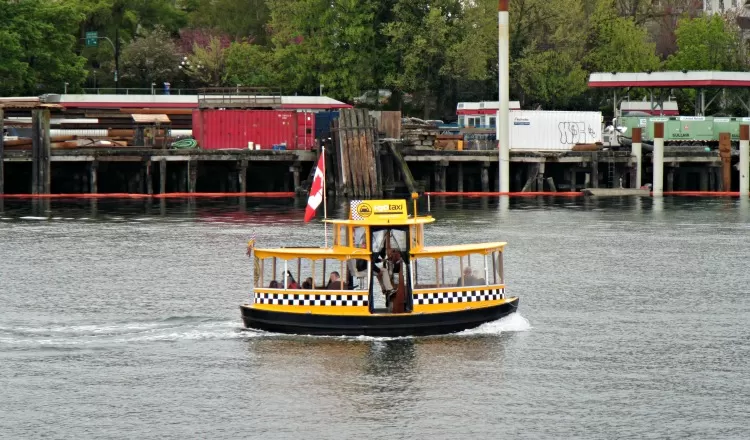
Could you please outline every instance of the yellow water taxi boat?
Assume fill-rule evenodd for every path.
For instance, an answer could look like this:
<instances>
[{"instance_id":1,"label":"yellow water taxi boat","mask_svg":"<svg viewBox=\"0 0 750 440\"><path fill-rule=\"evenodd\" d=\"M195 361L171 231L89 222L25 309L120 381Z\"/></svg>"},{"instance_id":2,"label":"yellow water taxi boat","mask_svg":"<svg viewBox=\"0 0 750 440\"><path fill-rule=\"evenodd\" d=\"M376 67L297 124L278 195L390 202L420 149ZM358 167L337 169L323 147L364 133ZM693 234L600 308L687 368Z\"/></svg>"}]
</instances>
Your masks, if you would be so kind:
<instances>
[{"instance_id":1,"label":"yellow water taxi boat","mask_svg":"<svg viewBox=\"0 0 750 440\"><path fill-rule=\"evenodd\" d=\"M323 335L401 336L446 334L473 328L515 312L519 303L518 297L507 297L503 266L504 242L494 242L448 246L425 246L424 227L436 220L430 216L417 216L415 194L414 201L413 215L408 215L406 200L360 200L350 202L350 214L348 220L326 220L333 228L332 246L323 248L287 247L272 249L253 249L255 268L254 291L249 302L240 306L244 325L248 328L281 333Z\"/></svg>"}]
</instances>

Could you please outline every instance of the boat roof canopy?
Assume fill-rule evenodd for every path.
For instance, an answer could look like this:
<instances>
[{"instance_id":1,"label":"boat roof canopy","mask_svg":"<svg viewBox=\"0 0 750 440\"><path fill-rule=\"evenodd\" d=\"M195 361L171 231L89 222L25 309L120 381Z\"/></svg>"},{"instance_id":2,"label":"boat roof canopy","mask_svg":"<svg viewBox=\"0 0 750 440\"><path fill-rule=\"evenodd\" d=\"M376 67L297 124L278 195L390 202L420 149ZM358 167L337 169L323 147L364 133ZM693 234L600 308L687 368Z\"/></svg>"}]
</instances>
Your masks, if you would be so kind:
<instances>
[{"instance_id":1,"label":"boat roof canopy","mask_svg":"<svg viewBox=\"0 0 750 440\"><path fill-rule=\"evenodd\" d=\"M299 248L291 247L268 249L254 249L254 253L257 258L271 258L275 257L284 260L288 260L300 258L313 260L324 259L332 259L345 260L354 258L367 259L371 253L365 249L342 246L335 246L332 248Z\"/></svg>"},{"instance_id":2,"label":"boat roof canopy","mask_svg":"<svg viewBox=\"0 0 750 440\"><path fill-rule=\"evenodd\" d=\"M434 218L430 216L422 216L415 218L390 218L386 217L382 218L371 218L360 220L356 220L352 219L348 220L340 220L336 219L332 220L325 220L328 224L334 224L360 226L382 226L405 225L425 224L435 222Z\"/></svg>"},{"instance_id":3,"label":"boat roof canopy","mask_svg":"<svg viewBox=\"0 0 750 440\"><path fill-rule=\"evenodd\" d=\"M412 256L416 258L423 258L427 257L438 258L446 256L463 256L471 254L481 254L486 255L496 251L502 251L507 244L506 242L490 242L486 243L469 244L448 246L434 246L421 248L412 252Z\"/></svg>"}]
</instances>

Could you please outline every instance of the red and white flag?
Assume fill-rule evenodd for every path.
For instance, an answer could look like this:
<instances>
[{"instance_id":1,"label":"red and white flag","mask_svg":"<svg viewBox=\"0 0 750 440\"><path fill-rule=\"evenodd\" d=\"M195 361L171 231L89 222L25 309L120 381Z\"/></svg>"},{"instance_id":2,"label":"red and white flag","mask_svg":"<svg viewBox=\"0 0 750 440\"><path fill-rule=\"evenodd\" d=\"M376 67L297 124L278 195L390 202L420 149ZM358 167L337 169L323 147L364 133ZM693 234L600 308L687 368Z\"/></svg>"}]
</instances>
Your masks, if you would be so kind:
<instances>
[{"instance_id":1,"label":"red and white flag","mask_svg":"<svg viewBox=\"0 0 750 440\"><path fill-rule=\"evenodd\" d=\"M325 155L324 151L320 156L314 175L310 193L305 213L304 221L309 222L315 215L316 210L323 200L324 191L325 167Z\"/></svg>"}]
</instances>

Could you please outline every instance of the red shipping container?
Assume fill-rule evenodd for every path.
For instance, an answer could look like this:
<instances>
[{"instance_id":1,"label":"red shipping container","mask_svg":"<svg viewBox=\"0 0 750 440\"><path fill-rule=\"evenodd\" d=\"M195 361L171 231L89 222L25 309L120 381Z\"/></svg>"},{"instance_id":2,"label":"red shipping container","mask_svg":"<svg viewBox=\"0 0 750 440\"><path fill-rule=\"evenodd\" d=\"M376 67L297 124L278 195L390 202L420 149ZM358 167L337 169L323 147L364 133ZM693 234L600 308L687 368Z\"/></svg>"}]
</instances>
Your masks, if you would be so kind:
<instances>
[{"instance_id":1,"label":"red shipping container","mask_svg":"<svg viewBox=\"0 0 750 440\"><path fill-rule=\"evenodd\" d=\"M210 110L193 110L193 134L200 147L204 149L301 149L310 149L314 146L315 120L314 115L309 112L267 110Z\"/></svg>"}]
</instances>

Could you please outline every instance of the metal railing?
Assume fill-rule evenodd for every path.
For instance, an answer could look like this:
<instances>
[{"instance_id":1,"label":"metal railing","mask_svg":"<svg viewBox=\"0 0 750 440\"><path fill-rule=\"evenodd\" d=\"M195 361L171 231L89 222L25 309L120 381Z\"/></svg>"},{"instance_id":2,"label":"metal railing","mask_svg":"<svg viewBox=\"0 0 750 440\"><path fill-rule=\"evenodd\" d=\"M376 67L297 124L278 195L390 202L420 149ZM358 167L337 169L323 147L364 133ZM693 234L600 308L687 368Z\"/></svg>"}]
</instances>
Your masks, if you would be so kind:
<instances>
[{"instance_id":1,"label":"metal railing","mask_svg":"<svg viewBox=\"0 0 750 440\"><path fill-rule=\"evenodd\" d=\"M250 107L279 107L282 103L282 98L281 91L277 89L253 87L238 87L204 88L198 90L198 103L200 108L213 108L220 107L224 108L231 107L235 108Z\"/></svg>"},{"instance_id":2,"label":"metal railing","mask_svg":"<svg viewBox=\"0 0 750 440\"><path fill-rule=\"evenodd\" d=\"M180 88L171 88L168 90L164 90L162 86L157 88L155 84L154 87L148 88L121 88L117 89L113 88L83 88L83 94L106 94L129 95L197 95L199 90L200 89Z\"/></svg>"}]
</instances>

